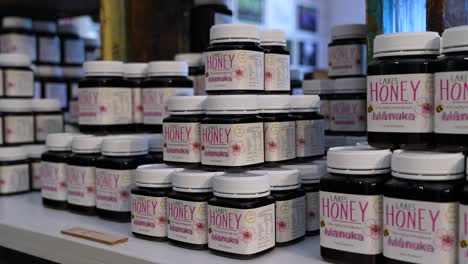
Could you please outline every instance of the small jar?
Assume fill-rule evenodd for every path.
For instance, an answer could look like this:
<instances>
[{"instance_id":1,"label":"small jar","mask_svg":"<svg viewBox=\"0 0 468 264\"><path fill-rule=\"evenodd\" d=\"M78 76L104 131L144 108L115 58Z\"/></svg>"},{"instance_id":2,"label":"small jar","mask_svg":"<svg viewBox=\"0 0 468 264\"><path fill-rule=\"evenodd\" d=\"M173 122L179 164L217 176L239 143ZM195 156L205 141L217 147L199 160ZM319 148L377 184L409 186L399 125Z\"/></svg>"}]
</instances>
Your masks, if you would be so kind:
<instances>
[{"instance_id":1,"label":"small jar","mask_svg":"<svg viewBox=\"0 0 468 264\"><path fill-rule=\"evenodd\" d=\"M60 40L57 34L57 25L55 21L36 20L31 23L36 34L36 43L37 63L42 64L60 64L61 57L60 50Z\"/></svg>"},{"instance_id":2,"label":"small jar","mask_svg":"<svg viewBox=\"0 0 468 264\"><path fill-rule=\"evenodd\" d=\"M340 78L333 81L334 83L333 95L330 96L330 117L328 134L332 135L361 136L366 136L367 132L367 120L366 97L366 78Z\"/></svg>"},{"instance_id":3,"label":"small jar","mask_svg":"<svg viewBox=\"0 0 468 264\"><path fill-rule=\"evenodd\" d=\"M304 80L303 85L304 95L319 95L320 99L319 113L324 116L324 130L327 135L330 129L331 119L331 109L330 105L331 99L333 95L334 81L332 80L325 79L323 80Z\"/></svg>"},{"instance_id":4,"label":"small jar","mask_svg":"<svg viewBox=\"0 0 468 264\"><path fill-rule=\"evenodd\" d=\"M79 113L78 98L79 88L78 83L83 77L83 67L71 66L62 66L64 79L67 84L68 104L68 112L65 114L67 118L66 119L67 123L74 125L78 125Z\"/></svg>"},{"instance_id":5,"label":"small jar","mask_svg":"<svg viewBox=\"0 0 468 264\"><path fill-rule=\"evenodd\" d=\"M37 65L37 76L41 86L41 90L42 98L56 99L60 101L61 107L64 111L68 110L68 101L69 97L67 85L66 81L65 81L62 68L58 66L48 65Z\"/></svg>"},{"instance_id":6,"label":"small jar","mask_svg":"<svg viewBox=\"0 0 468 264\"><path fill-rule=\"evenodd\" d=\"M163 61L155 61L148 64L147 73L148 78L141 83L143 100L143 121L145 129L148 133L162 133L162 120L168 116L167 109L167 101L170 96L183 95L193 95L193 83L188 77L188 66L185 62Z\"/></svg>"},{"instance_id":7,"label":"small jar","mask_svg":"<svg viewBox=\"0 0 468 264\"><path fill-rule=\"evenodd\" d=\"M6 98L31 98L35 95L34 86L34 75L33 71L31 67L31 62L29 58L23 54L10 53L8 54L0 54L0 69L2 74L2 78L0 81L0 96Z\"/></svg>"},{"instance_id":8,"label":"small jar","mask_svg":"<svg viewBox=\"0 0 468 264\"><path fill-rule=\"evenodd\" d=\"M64 132L64 117L61 108L60 101L53 99L35 99L31 102L34 115L35 137L35 143L44 143L48 134L53 133L57 133Z\"/></svg>"},{"instance_id":9,"label":"small jar","mask_svg":"<svg viewBox=\"0 0 468 264\"><path fill-rule=\"evenodd\" d=\"M132 93L132 104L133 124L137 132L143 132L143 103L141 83L145 80L146 76L147 63L124 63L124 78L131 83Z\"/></svg>"},{"instance_id":10,"label":"small jar","mask_svg":"<svg viewBox=\"0 0 468 264\"><path fill-rule=\"evenodd\" d=\"M98 40L95 38L86 38L84 39L85 47L85 61L94 61L100 59L99 57L98 59L98 51L97 53L99 42L98 44Z\"/></svg>"},{"instance_id":11,"label":"small jar","mask_svg":"<svg viewBox=\"0 0 468 264\"><path fill-rule=\"evenodd\" d=\"M219 95L217 96L208 96L205 102L206 117L201 122L201 159L202 165L215 170L238 169L243 169L258 166L264 162L264 145L263 122L259 115L257 96L247 95Z\"/></svg>"},{"instance_id":12,"label":"small jar","mask_svg":"<svg viewBox=\"0 0 468 264\"><path fill-rule=\"evenodd\" d=\"M268 176L270 180L270 194L275 200L276 246L285 246L297 243L303 240L306 234L306 218L305 214L306 210L306 199L304 189L301 188L301 184L299 176L299 171L295 169L275 168L273 169L269 169L250 171L251 173L258 174L264 174Z\"/></svg>"},{"instance_id":13,"label":"small jar","mask_svg":"<svg viewBox=\"0 0 468 264\"><path fill-rule=\"evenodd\" d=\"M210 28L210 46L206 49L204 54L205 60L205 87L207 94L211 95L230 94L261 94L264 90L264 55L263 50L259 45L260 42L258 29L255 25L239 24L219 24Z\"/></svg>"},{"instance_id":14,"label":"small jar","mask_svg":"<svg viewBox=\"0 0 468 264\"><path fill-rule=\"evenodd\" d=\"M207 248L208 240L208 217L207 212L208 200L213 197L212 190L212 177L224 174L221 172L212 172L192 170L185 170L172 173L172 191L168 194L167 205L167 212L168 224L167 228L169 241L175 245L186 248L200 250Z\"/></svg>"},{"instance_id":15,"label":"small jar","mask_svg":"<svg viewBox=\"0 0 468 264\"><path fill-rule=\"evenodd\" d=\"M291 89L290 88L290 52L286 48L286 39L285 34L283 31L276 29L262 29L260 32L260 47L263 48L265 54L264 59L265 68L264 73L264 78L265 94L289 94Z\"/></svg>"},{"instance_id":16,"label":"small jar","mask_svg":"<svg viewBox=\"0 0 468 264\"><path fill-rule=\"evenodd\" d=\"M163 138L162 134L149 134L147 135L146 135L148 139L149 149L149 155L151 158L152 163L162 163L163 161Z\"/></svg>"},{"instance_id":17,"label":"small jar","mask_svg":"<svg viewBox=\"0 0 468 264\"><path fill-rule=\"evenodd\" d=\"M392 178L385 183L383 203L383 252L386 263L457 263L458 206L458 199L464 183L465 161L462 153L423 152L395 150L392 156Z\"/></svg>"},{"instance_id":18,"label":"small jar","mask_svg":"<svg viewBox=\"0 0 468 264\"><path fill-rule=\"evenodd\" d=\"M0 147L0 195L6 195L22 193L30 191L30 183L29 164L26 151L23 147Z\"/></svg>"},{"instance_id":19,"label":"small jar","mask_svg":"<svg viewBox=\"0 0 468 264\"><path fill-rule=\"evenodd\" d=\"M37 60L36 47L36 37L32 29L32 21L30 18L13 16L7 16L2 18L2 28L0 32L0 52L5 53L19 53L27 55L33 63Z\"/></svg>"},{"instance_id":20,"label":"small jar","mask_svg":"<svg viewBox=\"0 0 468 264\"><path fill-rule=\"evenodd\" d=\"M31 103L31 100L25 99L5 99L0 101L0 111L2 115L3 122L1 122L3 127L2 136L3 134L3 145L11 145L30 144L34 143L34 131L34 120Z\"/></svg>"},{"instance_id":21,"label":"small jar","mask_svg":"<svg viewBox=\"0 0 468 264\"><path fill-rule=\"evenodd\" d=\"M366 34L366 24L347 24L345 25L338 25L331 28L332 41L328 46L328 75L330 78L355 77L366 77L367 57Z\"/></svg>"},{"instance_id":22,"label":"small jar","mask_svg":"<svg viewBox=\"0 0 468 264\"><path fill-rule=\"evenodd\" d=\"M136 187L131 190L131 224L132 234L138 238L156 241L167 241L167 216L166 207L168 194L171 190L171 181L170 177L171 173L183 170L184 169L172 167L162 164L153 164L151 165L143 165L138 167L136 177Z\"/></svg>"},{"instance_id":23,"label":"small jar","mask_svg":"<svg viewBox=\"0 0 468 264\"><path fill-rule=\"evenodd\" d=\"M305 192L305 205L306 233L308 236L317 235L320 233L320 224L319 215L320 211L319 188L319 182L321 178L327 174L326 162L315 162L313 163L302 163L282 166L283 168L290 169L296 169L299 171L300 177L302 183L302 187Z\"/></svg>"},{"instance_id":24,"label":"small jar","mask_svg":"<svg viewBox=\"0 0 468 264\"><path fill-rule=\"evenodd\" d=\"M42 156L41 169L42 191L42 201L44 206L56 209L67 209L67 181L65 171L67 160L71 154L72 146L73 134L67 133L57 133L55 134L48 134L46 141L47 151Z\"/></svg>"},{"instance_id":25,"label":"small jar","mask_svg":"<svg viewBox=\"0 0 468 264\"><path fill-rule=\"evenodd\" d=\"M73 212L88 215L94 215L96 212L96 179L96 164L101 152L102 137L86 136L81 137L74 137L72 144L72 153L67 160L67 165L65 170L67 181L67 191L68 195L67 202L68 203L67 207Z\"/></svg>"},{"instance_id":26,"label":"small jar","mask_svg":"<svg viewBox=\"0 0 468 264\"><path fill-rule=\"evenodd\" d=\"M29 170L30 180L30 187L32 191L41 191L42 184L41 175L41 155L47 151L47 149L45 145L26 145L28 146L24 146L26 152L28 156L29 166L30 166Z\"/></svg>"},{"instance_id":27,"label":"small jar","mask_svg":"<svg viewBox=\"0 0 468 264\"><path fill-rule=\"evenodd\" d=\"M250 259L272 250L275 246L275 202L274 198L270 196L270 181L268 176L243 173L219 175L213 179L213 189L214 197L208 203L208 226L209 230L208 241L208 246L210 250L216 254L232 258L243 259Z\"/></svg>"},{"instance_id":28,"label":"small jar","mask_svg":"<svg viewBox=\"0 0 468 264\"><path fill-rule=\"evenodd\" d=\"M378 35L374 41L374 61L368 65L367 90L367 113L368 141L370 145L380 148L426 149L433 146L433 134L434 128L433 124L434 110L433 104L434 92L434 73L437 67L437 59L440 47L440 38L437 32L414 32L412 33L397 33Z\"/></svg>"},{"instance_id":29,"label":"small jar","mask_svg":"<svg viewBox=\"0 0 468 264\"><path fill-rule=\"evenodd\" d=\"M347 262L351 263L374 264L383 262L382 251L382 228L383 224L382 203L384 182L390 178L390 171L391 151L387 149L380 150L369 147L336 147L329 150L327 154L328 158L327 164L329 173L330 174L320 179L320 245L322 258L333 263Z\"/></svg>"},{"instance_id":30,"label":"small jar","mask_svg":"<svg viewBox=\"0 0 468 264\"><path fill-rule=\"evenodd\" d=\"M290 72L290 80L291 78L290 84L291 90L290 94L293 95L302 95L304 94L303 87L303 74L301 70L297 69L291 69Z\"/></svg>"},{"instance_id":31,"label":"small jar","mask_svg":"<svg viewBox=\"0 0 468 264\"><path fill-rule=\"evenodd\" d=\"M303 161L308 161L322 156L325 154L324 143L324 120L323 116L319 114L319 108L320 98L315 95L301 95L299 96L295 96L291 98L291 106L290 113L295 121L295 127L296 135L295 133L296 147L296 161L300 162Z\"/></svg>"},{"instance_id":32,"label":"small jar","mask_svg":"<svg viewBox=\"0 0 468 264\"><path fill-rule=\"evenodd\" d=\"M172 96L167 103L168 109L170 116L163 120L163 135L164 139L163 150L163 159L166 164L171 164L175 166L190 167L195 167L200 165L201 161L201 149L200 122L204 117L203 106L206 96Z\"/></svg>"},{"instance_id":33,"label":"small jar","mask_svg":"<svg viewBox=\"0 0 468 264\"><path fill-rule=\"evenodd\" d=\"M79 35L78 27L74 25L71 24L59 25L58 32L61 42L61 65L73 65L78 66L82 65L85 61L85 46L84 41Z\"/></svg>"},{"instance_id":34,"label":"small jar","mask_svg":"<svg viewBox=\"0 0 468 264\"><path fill-rule=\"evenodd\" d=\"M131 82L123 79L123 63L118 61L88 61L84 65L85 78L79 82L78 100L79 106L79 124L81 133L100 134L107 134L128 133L133 130L132 99L132 93Z\"/></svg>"},{"instance_id":35,"label":"small jar","mask_svg":"<svg viewBox=\"0 0 468 264\"><path fill-rule=\"evenodd\" d=\"M289 95L261 95L258 96L260 115L263 120L264 128L264 150L265 164L274 166L283 163L296 159L295 138L295 121L293 117L289 115L290 103L291 99Z\"/></svg>"},{"instance_id":36,"label":"small jar","mask_svg":"<svg viewBox=\"0 0 468 264\"><path fill-rule=\"evenodd\" d=\"M175 56L174 61L184 61L188 64L189 68L189 73L188 77L193 81L194 93L196 95L206 95L205 88L205 68L203 64L204 63L203 58L203 53L180 53Z\"/></svg>"},{"instance_id":37,"label":"small jar","mask_svg":"<svg viewBox=\"0 0 468 264\"><path fill-rule=\"evenodd\" d=\"M138 136L129 136L127 137L110 137L103 140L102 147L102 156L96 161L96 204L98 216L110 220L120 222L130 222L131 218L131 204L130 193L135 183L136 168L141 165L147 164L151 162L148 154L148 143L147 138Z\"/></svg>"}]
</instances>

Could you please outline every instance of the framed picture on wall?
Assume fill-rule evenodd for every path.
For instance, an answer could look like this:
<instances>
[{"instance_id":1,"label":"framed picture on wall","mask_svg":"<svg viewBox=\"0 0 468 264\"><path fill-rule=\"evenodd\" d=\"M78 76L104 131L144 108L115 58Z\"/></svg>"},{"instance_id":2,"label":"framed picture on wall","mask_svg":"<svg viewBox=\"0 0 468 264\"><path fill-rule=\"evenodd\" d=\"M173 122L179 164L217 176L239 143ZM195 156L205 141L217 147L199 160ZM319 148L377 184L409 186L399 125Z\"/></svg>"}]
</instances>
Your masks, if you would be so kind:
<instances>
[{"instance_id":1,"label":"framed picture on wall","mask_svg":"<svg viewBox=\"0 0 468 264\"><path fill-rule=\"evenodd\" d=\"M316 66L317 58L317 50L318 46L317 43L315 43L311 41L300 41L299 44L299 64L302 66Z\"/></svg>"},{"instance_id":2,"label":"framed picture on wall","mask_svg":"<svg viewBox=\"0 0 468 264\"><path fill-rule=\"evenodd\" d=\"M313 32L317 32L317 26L318 12L316 8L314 7L298 5L298 14L297 18L298 20L298 29Z\"/></svg>"},{"instance_id":3,"label":"framed picture on wall","mask_svg":"<svg viewBox=\"0 0 468 264\"><path fill-rule=\"evenodd\" d=\"M260 24L263 23L264 11L264 0L238 0L237 3L237 17L239 21L243 21L256 23Z\"/></svg>"}]
</instances>

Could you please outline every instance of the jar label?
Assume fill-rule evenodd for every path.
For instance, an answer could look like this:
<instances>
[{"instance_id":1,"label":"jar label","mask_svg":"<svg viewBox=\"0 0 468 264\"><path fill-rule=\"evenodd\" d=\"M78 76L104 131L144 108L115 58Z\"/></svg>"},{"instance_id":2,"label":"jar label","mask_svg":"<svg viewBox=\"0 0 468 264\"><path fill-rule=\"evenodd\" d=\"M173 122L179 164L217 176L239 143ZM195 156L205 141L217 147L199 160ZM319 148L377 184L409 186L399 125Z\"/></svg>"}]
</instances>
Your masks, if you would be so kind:
<instances>
[{"instance_id":1,"label":"jar label","mask_svg":"<svg viewBox=\"0 0 468 264\"><path fill-rule=\"evenodd\" d=\"M458 239L458 263L468 263L468 206L460 203L459 206L459 212Z\"/></svg>"},{"instance_id":2,"label":"jar label","mask_svg":"<svg viewBox=\"0 0 468 264\"><path fill-rule=\"evenodd\" d=\"M167 235L166 199L167 201L167 197L154 197L132 194L131 195L131 226L132 232L149 236L156 237L166 237Z\"/></svg>"},{"instance_id":3,"label":"jar label","mask_svg":"<svg viewBox=\"0 0 468 264\"><path fill-rule=\"evenodd\" d=\"M247 255L258 253L266 250L275 246L275 205L271 204L262 207L251 209L236 209L208 205L208 248L236 254Z\"/></svg>"},{"instance_id":4,"label":"jar label","mask_svg":"<svg viewBox=\"0 0 468 264\"><path fill-rule=\"evenodd\" d=\"M276 242L281 243L290 241L301 237L305 235L306 230L305 215L305 196L303 196L298 198L285 201L276 201L276 209L275 213L276 221Z\"/></svg>"},{"instance_id":5,"label":"jar label","mask_svg":"<svg viewBox=\"0 0 468 264\"><path fill-rule=\"evenodd\" d=\"M47 82L46 81L44 91L45 89L45 98L58 99L61 103L61 107L63 108L67 108L68 106L68 90L67 85L66 83L54 82Z\"/></svg>"},{"instance_id":6,"label":"jar label","mask_svg":"<svg viewBox=\"0 0 468 264\"><path fill-rule=\"evenodd\" d=\"M78 101L79 105L79 125L102 125L125 124L131 124L133 119L132 114L132 88L122 88L101 87L97 88L79 88L79 97Z\"/></svg>"},{"instance_id":7,"label":"jar label","mask_svg":"<svg viewBox=\"0 0 468 264\"><path fill-rule=\"evenodd\" d=\"M142 89L138 87L136 88L132 88L132 96L133 116L133 123L138 124L143 124L143 112L142 93Z\"/></svg>"},{"instance_id":8,"label":"jar label","mask_svg":"<svg viewBox=\"0 0 468 264\"><path fill-rule=\"evenodd\" d=\"M366 75L366 71L367 63L366 64L367 53L366 44L351 44L349 45L344 45L332 46L328 47L328 64L329 68L328 73L329 76L339 76L362 75Z\"/></svg>"},{"instance_id":9,"label":"jar label","mask_svg":"<svg viewBox=\"0 0 468 264\"><path fill-rule=\"evenodd\" d=\"M196 75L198 76L194 76L192 80L193 80L194 84L194 91L195 95L206 95L205 88L205 76L203 75Z\"/></svg>"},{"instance_id":10,"label":"jar label","mask_svg":"<svg viewBox=\"0 0 468 264\"><path fill-rule=\"evenodd\" d=\"M5 96L9 97L13 97L17 96L22 97L30 97L34 96L34 76L32 71L24 70L4 70L4 92Z\"/></svg>"},{"instance_id":11,"label":"jar label","mask_svg":"<svg viewBox=\"0 0 468 264\"><path fill-rule=\"evenodd\" d=\"M37 57L36 50L36 39L34 36L30 35L15 33L9 33L0 35L0 49L2 53L18 53L27 54L29 58L33 61L35 61Z\"/></svg>"},{"instance_id":12,"label":"jar label","mask_svg":"<svg viewBox=\"0 0 468 264\"><path fill-rule=\"evenodd\" d=\"M59 163L42 161L41 166L42 193L42 197L45 198L58 201L67 201L67 181L65 171L66 163Z\"/></svg>"},{"instance_id":13,"label":"jar label","mask_svg":"<svg viewBox=\"0 0 468 264\"><path fill-rule=\"evenodd\" d=\"M435 74L435 108L434 117L435 121L434 126L434 130L436 133L447 134L466 134L468 127L468 72L464 71L459 71L455 72L440 72Z\"/></svg>"},{"instance_id":14,"label":"jar label","mask_svg":"<svg viewBox=\"0 0 468 264\"><path fill-rule=\"evenodd\" d=\"M0 166L0 194L6 194L27 191L30 189L29 168L28 164L21 164L19 165L12 165Z\"/></svg>"},{"instance_id":15,"label":"jar label","mask_svg":"<svg viewBox=\"0 0 468 264\"><path fill-rule=\"evenodd\" d=\"M167 101L169 97L174 96L189 96L193 95L193 88L179 88L172 87L168 88L145 88L142 90L143 102L143 106L144 124L157 125L162 125L164 118L168 117L167 105Z\"/></svg>"},{"instance_id":16,"label":"jar label","mask_svg":"<svg viewBox=\"0 0 468 264\"><path fill-rule=\"evenodd\" d=\"M290 55L280 54L276 54L266 53L265 56L265 75L264 79L265 83L265 91L290 91Z\"/></svg>"},{"instance_id":17,"label":"jar label","mask_svg":"<svg viewBox=\"0 0 468 264\"><path fill-rule=\"evenodd\" d=\"M56 63L60 63L60 39L57 37L39 37L38 45L38 49L39 53L38 55L39 61L43 62Z\"/></svg>"},{"instance_id":18,"label":"jar label","mask_svg":"<svg viewBox=\"0 0 468 264\"><path fill-rule=\"evenodd\" d=\"M296 157L306 157L322 155L324 154L324 120L297 120L296 123Z\"/></svg>"},{"instance_id":19,"label":"jar label","mask_svg":"<svg viewBox=\"0 0 468 264\"><path fill-rule=\"evenodd\" d=\"M253 90L255 91L264 90L264 52L245 50L230 50L228 51L221 51L205 52L205 83L206 91L233 90Z\"/></svg>"},{"instance_id":20,"label":"jar label","mask_svg":"<svg viewBox=\"0 0 468 264\"><path fill-rule=\"evenodd\" d=\"M374 255L382 253L382 195L357 195L320 191L320 245L325 248L361 254Z\"/></svg>"},{"instance_id":21,"label":"jar label","mask_svg":"<svg viewBox=\"0 0 468 264\"><path fill-rule=\"evenodd\" d=\"M400 74L396 75L367 76L367 120L368 132L415 133L429 133L434 131L433 123L434 111L433 107L434 97L434 74Z\"/></svg>"},{"instance_id":22,"label":"jar label","mask_svg":"<svg viewBox=\"0 0 468 264\"><path fill-rule=\"evenodd\" d=\"M40 190L42 186L41 175L41 162L39 161L37 162L33 162L31 163L32 183L32 189L36 190Z\"/></svg>"},{"instance_id":23,"label":"jar label","mask_svg":"<svg viewBox=\"0 0 468 264\"><path fill-rule=\"evenodd\" d=\"M295 146L295 138L290 135L295 135L295 121L290 121L288 122L264 122L264 130L265 144L264 148L265 154L265 161L269 162L274 161L281 161L293 159L296 157Z\"/></svg>"},{"instance_id":24,"label":"jar label","mask_svg":"<svg viewBox=\"0 0 468 264\"><path fill-rule=\"evenodd\" d=\"M318 231L320 228L319 214L320 210L320 205L319 192L317 191L315 192L307 192L306 195L306 230L309 231Z\"/></svg>"},{"instance_id":25,"label":"jar label","mask_svg":"<svg viewBox=\"0 0 468 264\"><path fill-rule=\"evenodd\" d=\"M32 114L29 116L14 116L12 115L4 116L4 128L5 134L4 132L5 143L28 143L34 141L34 122Z\"/></svg>"},{"instance_id":26,"label":"jar label","mask_svg":"<svg viewBox=\"0 0 468 264\"><path fill-rule=\"evenodd\" d=\"M331 100L330 103L331 115L330 126L329 130L332 131L360 132L366 132L367 130L366 102L364 99L362 100Z\"/></svg>"},{"instance_id":27,"label":"jar label","mask_svg":"<svg viewBox=\"0 0 468 264\"><path fill-rule=\"evenodd\" d=\"M67 64L82 64L85 60L85 48L83 39L65 39L64 44L64 63Z\"/></svg>"},{"instance_id":28,"label":"jar label","mask_svg":"<svg viewBox=\"0 0 468 264\"><path fill-rule=\"evenodd\" d=\"M320 99L320 108L319 112L324 118L324 130L330 130L331 122L331 113L330 100L325 100L321 98Z\"/></svg>"},{"instance_id":29,"label":"jar label","mask_svg":"<svg viewBox=\"0 0 468 264\"><path fill-rule=\"evenodd\" d=\"M64 130L64 122L63 115L61 114L49 115L46 114L42 115L36 115L35 118L35 122L36 140L39 141L45 141L48 134L52 133L56 133L63 132Z\"/></svg>"},{"instance_id":30,"label":"jar label","mask_svg":"<svg viewBox=\"0 0 468 264\"><path fill-rule=\"evenodd\" d=\"M163 134L164 138L163 149L163 155L164 161L168 161L192 163L198 163L201 161L200 150L201 146L200 137L200 123L169 123L163 122Z\"/></svg>"},{"instance_id":31,"label":"jar label","mask_svg":"<svg viewBox=\"0 0 468 264\"><path fill-rule=\"evenodd\" d=\"M202 148L202 164L206 165L225 166L241 166L264 163L264 144L263 123L245 123L241 124L201 124Z\"/></svg>"},{"instance_id":32,"label":"jar label","mask_svg":"<svg viewBox=\"0 0 468 264\"><path fill-rule=\"evenodd\" d=\"M391 259L395 259L401 261L416 263L457 263L457 224L458 204L455 202L442 203L434 202L427 202L384 197L384 213L383 217L384 225L384 235L383 240L384 256Z\"/></svg>"},{"instance_id":33,"label":"jar label","mask_svg":"<svg viewBox=\"0 0 468 264\"><path fill-rule=\"evenodd\" d=\"M208 230L207 215L207 202L192 202L168 198L167 208L168 226L168 238L174 240L192 244L203 245L208 243L208 239L207 234Z\"/></svg>"},{"instance_id":34,"label":"jar label","mask_svg":"<svg viewBox=\"0 0 468 264\"><path fill-rule=\"evenodd\" d=\"M68 165L66 167L67 184L68 196L68 203L76 205L85 206L96 206L95 176L95 167L89 167Z\"/></svg>"},{"instance_id":35,"label":"jar label","mask_svg":"<svg viewBox=\"0 0 468 264\"><path fill-rule=\"evenodd\" d=\"M135 179L135 170L117 170L96 168L96 206L97 208L111 211L130 212L131 208L130 203L130 195Z\"/></svg>"}]
</instances>

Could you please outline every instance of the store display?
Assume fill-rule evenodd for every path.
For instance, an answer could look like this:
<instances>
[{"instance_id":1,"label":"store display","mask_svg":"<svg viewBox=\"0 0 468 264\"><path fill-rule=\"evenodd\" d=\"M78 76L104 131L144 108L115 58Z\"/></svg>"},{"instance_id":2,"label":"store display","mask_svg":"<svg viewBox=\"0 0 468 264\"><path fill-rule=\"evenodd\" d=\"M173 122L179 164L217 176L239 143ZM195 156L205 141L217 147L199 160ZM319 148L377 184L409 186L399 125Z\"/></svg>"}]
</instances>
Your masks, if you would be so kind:
<instances>
[{"instance_id":1,"label":"store display","mask_svg":"<svg viewBox=\"0 0 468 264\"><path fill-rule=\"evenodd\" d=\"M205 87L207 94L239 94L243 93L258 94L264 91L264 54L263 50L260 46L259 31L255 25L239 24L221 24L213 26L210 30L210 45L205 51Z\"/></svg>"},{"instance_id":2,"label":"store display","mask_svg":"<svg viewBox=\"0 0 468 264\"><path fill-rule=\"evenodd\" d=\"M58 33L61 43L61 65L74 65L78 66L82 65L85 61L85 45L84 40L79 36L78 27L74 25L70 24L60 24L58 28Z\"/></svg>"},{"instance_id":3,"label":"store display","mask_svg":"<svg viewBox=\"0 0 468 264\"><path fill-rule=\"evenodd\" d=\"M73 66L64 66L62 67L64 79L67 84L68 104L68 112L64 114L66 118L66 122L77 127L78 123L79 116L78 95L79 87L78 82L82 79L84 74L83 71L83 67Z\"/></svg>"},{"instance_id":4,"label":"store display","mask_svg":"<svg viewBox=\"0 0 468 264\"><path fill-rule=\"evenodd\" d=\"M320 99L319 113L324 116L324 130L326 134L330 129L331 119L331 112L330 101L332 96L334 92L334 80L323 79L325 80L304 80L303 85L304 95L319 95Z\"/></svg>"},{"instance_id":5,"label":"store display","mask_svg":"<svg viewBox=\"0 0 468 264\"><path fill-rule=\"evenodd\" d=\"M148 141L149 147L149 153L148 153L151 158L152 163L162 163L163 161L163 138L162 134L147 134Z\"/></svg>"},{"instance_id":6,"label":"store display","mask_svg":"<svg viewBox=\"0 0 468 264\"><path fill-rule=\"evenodd\" d=\"M0 99L0 112L2 116L2 122L0 122L2 127L2 132L1 134L3 139L1 142L5 145L32 144L35 138L34 120L31 103L31 100L25 99Z\"/></svg>"},{"instance_id":7,"label":"store display","mask_svg":"<svg viewBox=\"0 0 468 264\"><path fill-rule=\"evenodd\" d=\"M141 84L146 77L146 73L147 65L146 63L125 63L123 67L124 67L124 78L131 82L132 92L132 105L133 123L135 127L136 131L143 132L143 101Z\"/></svg>"},{"instance_id":8,"label":"store display","mask_svg":"<svg viewBox=\"0 0 468 264\"><path fill-rule=\"evenodd\" d=\"M41 64L45 63L56 64L60 64L61 60L60 38L58 37L57 30L57 25L55 21L36 20L32 22L32 26L36 35L36 43L37 63Z\"/></svg>"},{"instance_id":9,"label":"store display","mask_svg":"<svg viewBox=\"0 0 468 264\"><path fill-rule=\"evenodd\" d=\"M32 62L36 62L37 57L36 48L36 37L33 31L32 21L30 18L15 16L5 16L2 20L2 29L0 33L0 52L5 53L19 53L27 55Z\"/></svg>"},{"instance_id":10,"label":"store display","mask_svg":"<svg viewBox=\"0 0 468 264\"><path fill-rule=\"evenodd\" d=\"M67 109L68 111L69 91L66 82L64 78L63 70L61 67L52 65L38 65L36 68L37 81L38 80L40 84L42 97L45 98L55 99L59 100L61 104L61 108L66 111Z\"/></svg>"},{"instance_id":11,"label":"store display","mask_svg":"<svg viewBox=\"0 0 468 264\"><path fill-rule=\"evenodd\" d=\"M367 90L367 114L368 140L369 144L375 147L386 148L425 149L433 147L434 117L434 78L440 46L440 38L437 32L415 32L413 33L397 33L378 35L374 41L374 61L368 67Z\"/></svg>"},{"instance_id":12,"label":"store display","mask_svg":"<svg viewBox=\"0 0 468 264\"><path fill-rule=\"evenodd\" d=\"M34 127L35 143L44 143L48 134L53 133L57 133L64 132L64 116L61 110L61 106L59 101L55 99L35 99L31 101L32 109L34 116Z\"/></svg>"},{"instance_id":13,"label":"store display","mask_svg":"<svg viewBox=\"0 0 468 264\"><path fill-rule=\"evenodd\" d=\"M285 34L283 31L275 29L265 29L260 31L260 46L264 51L265 76L264 77L265 93L277 93L290 94L290 54L286 47L286 39Z\"/></svg>"},{"instance_id":14,"label":"store display","mask_svg":"<svg viewBox=\"0 0 468 264\"><path fill-rule=\"evenodd\" d=\"M0 83L0 96L6 98L32 98L34 95L34 76L33 71L31 68L31 61L25 54L11 53L0 54L0 69L2 73L2 77Z\"/></svg>"},{"instance_id":15,"label":"store display","mask_svg":"<svg viewBox=\"0 0 468 264\"><path fill-rule=\"evenodd\" d=\"M187 63L189 67L189 73L188 77L193 81L194 93L196 95L206 95L205 88L205 70L203 57L203 53L180 53L175 55L174 60L177 61L183 61Z\"/></svg>"},{"instance_id":16,"label":"store display","mask_svg":"<svg viewBox=\"0 0 468 264\"><path fill-rule=\"evenodd\" d=\"M42 154L46 152L47 150L46 146L41 144L42 145L29 145L23 146L25 149L25 153L27 154L30 168L29 175L30 173L30 186L32 191L41 191L42 186L41 173L41 158Z\"/></svg>"},{"instance_id":17,"label":"store display","mask_svg":"<svg viewBox=\"0 0 468 264\"><path fill-rule=\"evenodd\" d=\"M200 123L204 116L203 105L207 96L171 96L167 102L167 107L169 116L163 120L163 136L164 140L163 147L163 159L166 164L171 164L175 166L190 167L199 166L201 162L201 144Z\"/></svg>"},{"instance_id":18,"label":"store display","mask_svg":"<svg viewBox=\"0 0 468 264\"><path fill-rule=\"evenodd\" d=\"M30 183L29 164L26 151L23 147L0 147L0 195L15 194L24 192L28 192L30 189Z\"/></svg>"}]
</instances>

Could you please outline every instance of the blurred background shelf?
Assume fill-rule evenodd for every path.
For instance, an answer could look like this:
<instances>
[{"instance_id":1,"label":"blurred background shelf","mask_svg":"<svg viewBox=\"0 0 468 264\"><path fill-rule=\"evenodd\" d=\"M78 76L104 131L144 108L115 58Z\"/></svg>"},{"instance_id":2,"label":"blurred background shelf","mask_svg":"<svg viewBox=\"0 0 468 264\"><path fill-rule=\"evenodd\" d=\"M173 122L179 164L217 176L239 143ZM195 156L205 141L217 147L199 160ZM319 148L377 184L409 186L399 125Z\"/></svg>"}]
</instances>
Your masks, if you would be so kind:
<instances>
[{"instance_id":1,"label":"blurred background shelf","mask_svg":"<svg viewBox=\"0 0 468 264\"><path fill-rule=\"evenodd\" d=\"M92 16L94 20L99 20L99 0L22 0L0 0L0 16L10 15L30 17L34 19L47 19L45 20L88 15Z\"/></svg>"}]
</instances>

